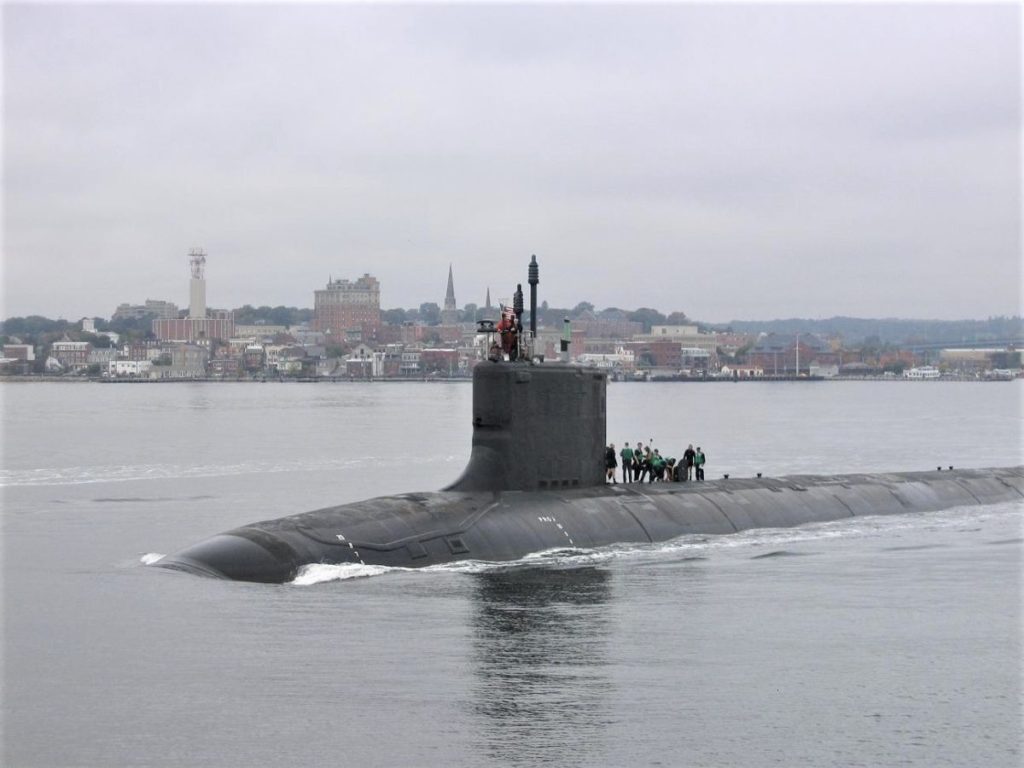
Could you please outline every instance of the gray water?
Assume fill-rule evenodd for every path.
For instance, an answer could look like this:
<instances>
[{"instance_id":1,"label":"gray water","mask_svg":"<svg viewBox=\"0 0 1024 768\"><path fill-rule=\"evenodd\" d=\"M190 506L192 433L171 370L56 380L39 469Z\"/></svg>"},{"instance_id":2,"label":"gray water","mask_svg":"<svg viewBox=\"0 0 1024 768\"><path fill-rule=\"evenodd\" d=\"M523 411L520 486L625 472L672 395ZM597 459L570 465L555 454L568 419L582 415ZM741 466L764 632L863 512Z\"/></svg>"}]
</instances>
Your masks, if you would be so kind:
<instances>
[{"instance_id":1,"label":"gray water","mask_svg":"<svg viewBox=\"0 0 1024 768\"><path fill-rule=\"evenodd\" d=\"M243 523L383 494L436 489L457 476L469 454L471 390L469 384L111 384L0 384L3 401L3 766L620 766L1019 766L1021 762L1021 503L677 540L666 544L540 555L509 567L473 563L419 571L329 569L287 586L226 583L148 567L142 563ZM609 440L648 441L676 456L692 441L708 453L708 476L903 470L1021 465L1022 383L793 382L728 384L612 384L609 388Z\"/></svg>"}]
</instances>

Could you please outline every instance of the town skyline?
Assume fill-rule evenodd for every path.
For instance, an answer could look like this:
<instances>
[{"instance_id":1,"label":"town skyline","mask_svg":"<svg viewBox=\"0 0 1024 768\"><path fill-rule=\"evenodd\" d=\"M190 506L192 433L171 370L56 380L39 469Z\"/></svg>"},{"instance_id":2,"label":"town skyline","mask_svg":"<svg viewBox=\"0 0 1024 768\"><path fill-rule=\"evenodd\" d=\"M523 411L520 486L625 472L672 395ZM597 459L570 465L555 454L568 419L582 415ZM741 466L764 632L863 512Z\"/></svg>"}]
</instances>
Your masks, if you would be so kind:
<instances>
[{"instance_id":1,"label":"town skyline","mask_svg":"<svg viewBox=\"0 0 1024 768\"><path fill-rule=\"evenodd\" d=\"M542 264L541 295L552 305L651 306L717 323L754 318L851 316L950 319L1019 314L1021 305L1020 8L1017 4L699 4L341 5L9 5L4 7L4 254L1 316L105 314L120 302L159 297L179 301L180 255L198 242L210 253L211 305L308 305L311 289L336 274L374 273L384 286L383 307L443 301L445 268L454 263L462 302L509 296L534 252Z\"/></svg>"},{"instance_id":2,"label":"town skyline","mask_svg":"<svg viewBox=\"0 0 1024 768\"><path fill-rule=\"evenodd\" d=\"M267 376L317 380L464 377L481 361L517 360L521 353L535 360L555 359L605 370L617 379L670 380L856 376L875 375L933 379L956 370L958 376L1014 378L1020 370L1021 319L1000 317L982 321L905 323L895 345L886 328L899 322L869 321L870 332L852 346L845 334L858 324L808 330L809 321L788 329L731 328L701 323L678 311L665 315L654 309L597 308L586 300L571 308L552 308L544 301L528 314L520 283L514 301L493 306L489 289L483 309L472 303L458 309L453 269L449 264L443 305L423 301L416 310L381 308L381 282L368 272L355 279L331 277L324 287L314 291L314 310L279 307L219 309L207 305L206 251L195 246L188 252L189 302L186 310L169 301L148 300L142 305L120 304L110 320L82 318L80 326L44 318L10 318L0 323L0 374L7 376L57 375L86 376L108 381L265 380ZM528 278L531 311L536 301L538 263L531 259ZM935 339L936 326L951 331L956 345ZM916 365L933 361L937 352L943 368Z\"/></svg>"},{"instance_id":3,"label":"town skyline","mask_svg":"<svg viewBox=\"0 0 1024 768\"><path fill-rule=\"evenodd\" d=\"M814 317L805 317L794 314L785 314L774 317L731 317L726 320L711 320L690 315L683 307L665 308L645 303L630 307L622 303L600 306L584 297L563 305L557 305L547 299L539 298L538 303L554 308L572 310L584 304L592 306L595 313L614 311L631 313L648 308L667 317L676 314L685 314L689 322L718 327L739 324L806 322L815 323L839 319L861 321L884 321L933 323L979 322L996 318L1021 318L1020 312L1005 314L988 312L978 316L934 317L918 317L894 315L874 316L832 313ZM111 319L121 307L141 308L146 303L174 305L178 313L185 317L188 307L187 290L184 290L185 298L176 300L166 295L141 298L133 297L128 300L118 302L111 312L58 312L27 311L17 314L0 314L0 322L17 318L39 317L54 321L80 322L83 318L96 319ZM312 312L314 301L309 301L304 304L288 304L272 301L246 301L233 307L213 301L219 310L235 312L245 309L280 309ZM497 308L501 303L510 304L513 290L506 295L499 295L485 287L484 298L478 302L471 299L463 300L457 290L457 309L462 313L469 305L483 310L489 295L492 307ZM416 311L428 304L436 305L439 310L444 306L444 295L423 298L408 305L386 305L382 299L380 312L403 311ZM311 294L320 289L311 289Z\"/></svg>"}]
</instances>

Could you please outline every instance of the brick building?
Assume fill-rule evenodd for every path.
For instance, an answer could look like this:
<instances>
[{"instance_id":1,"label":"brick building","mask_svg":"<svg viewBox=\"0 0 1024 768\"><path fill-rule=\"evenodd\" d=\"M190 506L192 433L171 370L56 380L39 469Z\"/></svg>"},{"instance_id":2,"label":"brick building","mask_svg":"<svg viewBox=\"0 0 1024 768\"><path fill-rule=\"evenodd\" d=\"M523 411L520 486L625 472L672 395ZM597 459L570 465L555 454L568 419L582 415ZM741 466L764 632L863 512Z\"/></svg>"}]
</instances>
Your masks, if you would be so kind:
<instances>
[{"instance_id":1,"label":"brick building","mask_svg":"<svg viewBox=\"0 0 1024 768\"><path fill-rule=\"evenodd\" d=\"M26 344L3 344L3 357L7 359L30 362L35 360L34 346Z\"/></svg>"},{"instance_id":2,"label":"brick building","mask_svg":"<svg viewBox=\"0 0 1024 768\"><path fill-rule=\"evenodd\" d=\"M425 373L438 373L448 375L453 375L459 372L459 352L452 348L426 348L420 352L420 370Z\"/></svg>"},{"instance_id":3,"label":"brick building","mask_svg":"<svg viewBox=\"0 0 1024 768\"><path fill-rule=\"evenodd\" d=\"M167 341L190 342L213 339L224 340L232 338L235 334L233 313L225 310L208 310L208 316L168 319L155 319L152 325L154 333L158 339Z\"/></svg>"},{"instance_id":4,"label":"brick building","mask_svg":"<svg viewBox=\"0 0 1024 768\"><path fill-rule=\"evenodd\" d=\"M353 282L343 279L329 281L325 289L314 291L314 329L325 333L329 332L335 341L350 341L359 342L375 340L381 328L380 307L380 285L377 279L367 273Z\"/></svg>"},{"instance_id":5,"label":"brick building","mask_svg":"<svg viewBox=\"0 0 1024 768\"><path fill-rule=\"evenodd\" d=\"M625 349L633 353L637 369L658 369L678 372L682 367L682 343L676 340L664 339L666 340L628 342L623 345Z\"/></svg>"},{"instance_id":6,"label":"brick building","mask_svg":"<svg viewBox=\"0 0 1024 768\"><path fill-rule=\"evenodd\" d=\"M93 347L89 342L73 341L66 340L54 342L51 348L51 354L65 370L75 370L86 368L89 363L89 355Z\"/></svg>"}]
</instances>

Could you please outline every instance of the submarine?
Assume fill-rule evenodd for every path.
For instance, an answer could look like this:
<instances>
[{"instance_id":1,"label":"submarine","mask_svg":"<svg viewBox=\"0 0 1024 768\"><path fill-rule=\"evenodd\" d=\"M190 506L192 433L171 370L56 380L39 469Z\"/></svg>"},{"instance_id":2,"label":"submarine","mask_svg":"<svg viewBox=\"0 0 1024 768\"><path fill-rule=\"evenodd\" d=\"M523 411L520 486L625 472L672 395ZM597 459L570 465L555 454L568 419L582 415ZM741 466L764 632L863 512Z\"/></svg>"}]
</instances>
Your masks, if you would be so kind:
<instances>
[{"instance_id":1,"label":"submarine","mask_svg":"<svg viewBox=\"0 0 1024 768\"><path fill-rule=\"evenodd\" d=\"M513 307L496 326L483 321L480 330L491 338L490 354L473 369L471 454L466 468L454 482L440 491L385 496L249 524L214 536L157 561L153 566L217 578L266 583L290 583L304 566L315 564L355 564L415 568L463 560L514 561L532 553L557 549L588 549L615 544L662 542L686 535L723 535L753 528L782 528L862 516L932 512L954 507L991 504L1024 499L1024 466L981 469L957 469L876 474L796 475L771 478L729 478L699 482L605 484L606 374L566 363L568 340L562 340L562 362L545 361L535 353L537 265L535 256L529 266L531 317L529 336L524 338L522 286L517 287Z\"/></svg>"}]
</instances>

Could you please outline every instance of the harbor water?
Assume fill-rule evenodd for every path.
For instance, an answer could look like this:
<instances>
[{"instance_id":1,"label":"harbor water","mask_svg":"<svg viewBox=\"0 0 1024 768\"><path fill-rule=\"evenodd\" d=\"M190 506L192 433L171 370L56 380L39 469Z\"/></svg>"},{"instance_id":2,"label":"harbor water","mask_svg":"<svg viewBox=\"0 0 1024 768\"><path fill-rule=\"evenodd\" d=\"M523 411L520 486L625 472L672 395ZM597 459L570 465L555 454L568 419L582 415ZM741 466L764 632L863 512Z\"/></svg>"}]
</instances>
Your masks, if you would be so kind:
<instances>
[{"instance_id":1,"label":"harbor water","mask_svg":"<svg viewBox=\"0 0 1024 768\"><path fill-rule=\"evenodd\" d=\"M189 383L138 385L2 383L3 598L2 765L15 767L222 766L1019 766L1022 761L1022 502L664 542L544 553L510 564L464 563L415 571L323 566L286 585L234 584L146 566L161 556L238 525L380 495L438 489L456 478L469 457L472 395L469 383ZM899 382L611 383L608 389L608 440L615 443L644 441L677 458L691 442L708 455L707 476L828 474L1021 465L1023 382Z\"/></svg>"}]
</instances>

